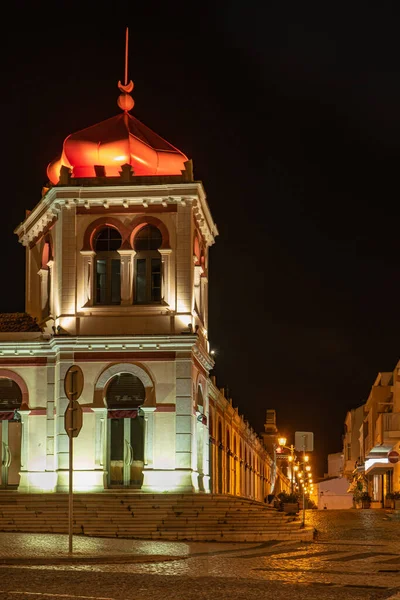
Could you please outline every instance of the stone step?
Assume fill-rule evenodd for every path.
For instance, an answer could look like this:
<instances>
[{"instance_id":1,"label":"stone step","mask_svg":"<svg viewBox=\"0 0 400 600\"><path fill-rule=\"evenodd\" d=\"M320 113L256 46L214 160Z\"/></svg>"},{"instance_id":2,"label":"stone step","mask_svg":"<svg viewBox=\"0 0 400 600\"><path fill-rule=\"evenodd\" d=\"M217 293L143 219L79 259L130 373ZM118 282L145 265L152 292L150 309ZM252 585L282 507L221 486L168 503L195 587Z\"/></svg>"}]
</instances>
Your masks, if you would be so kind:
<instances>
[{"instance_id":1,"label":"stone step","mask_svg":"<svg viewBox=\"0 0 400 600\"><path fill-rule=\"evenodd\" d=\"M299 522L278 511L259 502L239 497L198 494L146 494L124 493L74 494L73 505L74 534L109 537L123 537L136 539L182 540L265 541L273 539L312 540L311 528L301 530ZM0 493L0 531L47 533L68 533L68 494L21 494L17 492Z\"/></svg>"}]
</instances>

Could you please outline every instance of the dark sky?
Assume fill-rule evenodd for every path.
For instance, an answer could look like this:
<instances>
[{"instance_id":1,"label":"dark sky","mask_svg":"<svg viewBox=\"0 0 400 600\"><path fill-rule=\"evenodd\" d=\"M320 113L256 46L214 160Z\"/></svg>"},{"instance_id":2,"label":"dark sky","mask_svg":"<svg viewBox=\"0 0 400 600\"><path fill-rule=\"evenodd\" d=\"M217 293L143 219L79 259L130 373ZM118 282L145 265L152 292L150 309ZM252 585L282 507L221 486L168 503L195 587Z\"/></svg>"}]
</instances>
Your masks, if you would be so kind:
<instances>
[{"instance_id":1,"label":"dark sky","mask_svg":"<svg viewBox=\"0 0 400 600\"><path fill-rule=\"evenodd\" d=\"M193 159L196 179L202 179L220 235L210 253L210 340L216 352L217 385L228 387L234 403L257 431L262 431L266 408L276 408L279 428L287 433L289 444L295 431L315 432L315 465L322 476L327 453L340 451L345 412L365 402L378 371L393 370L399 358L400 320L400 292L398 167L400 156L400 51L395 3L383 2L370 8L360 3L322 3L231 1L214 2L137 3L132 1L107 3L84 2L16 3L1 24L2 178L3 216L0 243L6 277L0 312L24 309L24 252L12 230L39 200L47 163L58 154L66 135L119 113L116 82L123 78L124 28L130 26L130 75L134 81L135 116Z\"/></svg>"}]
</instances>

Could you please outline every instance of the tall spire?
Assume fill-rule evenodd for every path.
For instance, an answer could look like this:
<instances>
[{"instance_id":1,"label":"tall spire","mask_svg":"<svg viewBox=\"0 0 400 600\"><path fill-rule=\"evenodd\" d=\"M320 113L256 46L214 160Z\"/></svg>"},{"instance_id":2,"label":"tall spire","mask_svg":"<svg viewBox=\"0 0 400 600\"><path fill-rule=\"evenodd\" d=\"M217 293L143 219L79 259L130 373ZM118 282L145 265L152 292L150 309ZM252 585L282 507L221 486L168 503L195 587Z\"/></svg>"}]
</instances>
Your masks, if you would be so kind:
<instances>
[{"instance_id":1,"label":"tall spire","mask_svg":"<svg viewBox=\"0 0 400 600\"><path fill-rule=\"evenodd\" d=\"M128 81L128 63L129 31L127 26L126 30L125 49L125 77L124 84L121 83L121 80L118 81L118 87L122 93L118 98L118 105L125 113L131 110L134 106L134 101L130 94L134 87L134 84L132 80Z\"/></svg>"}]
</instances>

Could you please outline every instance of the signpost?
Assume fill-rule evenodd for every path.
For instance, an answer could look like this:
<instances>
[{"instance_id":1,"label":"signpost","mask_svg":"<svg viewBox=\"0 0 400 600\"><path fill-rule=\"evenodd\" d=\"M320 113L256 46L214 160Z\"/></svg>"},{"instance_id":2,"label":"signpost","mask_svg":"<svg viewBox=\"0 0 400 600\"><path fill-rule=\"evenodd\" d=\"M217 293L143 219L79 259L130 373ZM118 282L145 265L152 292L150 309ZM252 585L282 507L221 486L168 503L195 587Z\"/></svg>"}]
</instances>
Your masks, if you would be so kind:
<instances>
[{"instance_id":1,"label":"signpost","mask_svg":"<svg viewBox=\"0 0 400 600\"><path fill-rule=\"evenodd\" d=\"M69 514L69 553L72 554L73 550L73 471L73 438L77 437L82 427L82 408L77 401L82 392L84 380L83 373L79 366L73 365L68 370L64 379L64 389L66 396L70 400L64 416L64 425L66 433L69 437L69 496L68 500Z\"/></svg>"},{"instance_id":2,"label":"signpost","mask_svg":"<svg viewBox=\"0 0 400 600\"><path fill-rule=\"evenodd\" d=\"M295 449L303 452L303 466L306 462L305 457L307 451L313 451L314 447L314 436L313 432L295 432ZM305 527L305 487L303 483L303 500L302 523L302 527Z\"/></svg>"},{"instance_id":3,"label":"signpost","mask_svg":"<svg viewBox=\"0 0 400 600\"><path fill-rule=\"evenodd\" d=\"M393 464L395 464L400 460L400 456L399 452L395 451L390 451L388 454L388 461Z\"/></svg>"}]
</instances>

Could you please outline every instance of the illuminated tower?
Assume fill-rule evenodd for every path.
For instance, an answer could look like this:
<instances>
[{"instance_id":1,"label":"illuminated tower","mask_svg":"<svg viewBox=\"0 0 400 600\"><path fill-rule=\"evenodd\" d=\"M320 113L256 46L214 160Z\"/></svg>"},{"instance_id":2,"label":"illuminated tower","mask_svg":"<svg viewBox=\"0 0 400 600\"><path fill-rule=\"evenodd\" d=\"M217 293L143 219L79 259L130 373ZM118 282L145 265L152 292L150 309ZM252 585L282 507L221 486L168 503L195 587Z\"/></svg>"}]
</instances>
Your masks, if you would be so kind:
<instances>
[{"instance_id":1,"label":"illuminated tower","mask_svg":"<svg viewBox=\"0 0 400 600\"><path fill-rule=\"evenodd\" d=\"M84 413L83 429L76 440L75 483L78 490L129 487L146 490L208 491L208 374L214 363L209 355L207 327L208 251L218 233L209 210L203 185L194 179L191 160L131 115L133 82L128 82L126 57L125 83L119 82L121 114L66 137L59 157L47 167L49 182L40 201L14 231L26 249L26 311L37 319L45 333L35 342L20 341L20 354L40 358L33 365L14 368L17 375L27 380L28 410L24 416L30 437L23 448L20 490L66 490L68 463L68 440L64 428L64 414L67 404L63 384L65 372L73 364L80 364L86 382L80 400Z\"/></svg>"}]
</instances>

